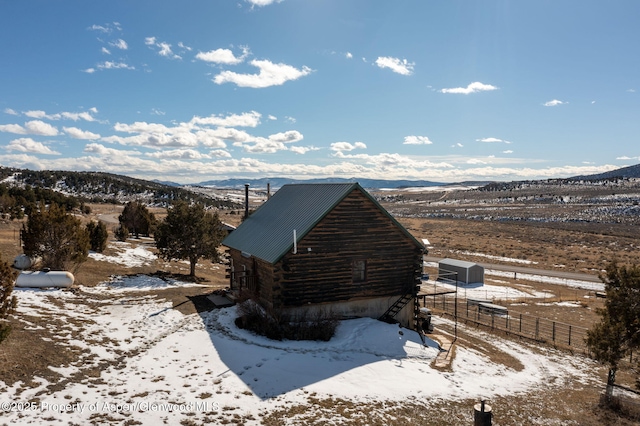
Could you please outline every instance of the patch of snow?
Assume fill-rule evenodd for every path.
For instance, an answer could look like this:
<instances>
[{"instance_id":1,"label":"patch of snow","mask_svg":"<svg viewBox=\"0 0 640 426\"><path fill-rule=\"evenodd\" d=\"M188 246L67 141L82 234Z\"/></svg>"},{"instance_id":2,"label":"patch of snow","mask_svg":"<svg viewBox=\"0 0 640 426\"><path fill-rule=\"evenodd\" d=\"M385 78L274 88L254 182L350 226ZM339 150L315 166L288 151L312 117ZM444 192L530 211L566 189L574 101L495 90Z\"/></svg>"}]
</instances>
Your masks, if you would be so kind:
<instances>
[{"instance_id":1,"label":"patch of snow","mask_svg":"<svg viewBox=\"0 0 640 426\"><path fill-rule=\"evenodd\" d=\"M586 281L566 279L565 278L544 276L532 274L518 273L517 275L519 280L522 280L538 282L560 285L573 288L577 288L595 291L604 291L604 284ZM513 277L513 272L502 271L486 269L484 274L505 277Z\"/></svg>"},{"instance_id":2,"label":"patch of snow","mask_svg":"<svg viewBox=\"0 0 640 426\"><path fill-rule=\"evenodd\" d=\"M117 250L117 254L113 256L108 256L100 253L92 252L89 253L89 257L97 261L101 261L120 264L129 267L138 267L148 265L157 259L156 255L150 251L149 251L147 247L140 245L133 247L127 242L113 242L109 247Z\"/></svg>"},{"instance_id":3,"label":"patch of snow","mask_svg":"<svg viewBox=\"0 0 640 426\"><path fill-rule=\"evenodd\" d=\"M469 284L462 284L458 283L457 289L459 297L467 298L491 300L505 300L516 299L553 297L553 293L541 292L533 290L525 291L508 286L499 286L479 283ZM445 290L456 291L456 285L441 281L437 282L430 280L423 283L422 288L427 291L430 284L433 285L437 284L439 290Z\"/></svg>"},{"instance_id":4,"label":"patch of snow","mask_svg":"<svg viewBox=\"0 0 640 426\"><path fill-rule=\"evenodd\" d=\"M536 305L541 306L550 306L571 307L581 307L580 303L578 302L563 301L563 302L540 303L536 303Z\"/></svg>"},{"instance_id":5,"label":"patch of snow","mask_svg":"<svg viewBox=\"0 0 640 426\"><path fill-rule=\"evenodd\" d=\"M512 258L500 256L491 255L475 252L462 251L458 250L453 250L452 252L464 255L483 257L494 260L502 261L506 262L526 264L537 264L538 262L522 259Z\"/></svg>"}]
</instances>

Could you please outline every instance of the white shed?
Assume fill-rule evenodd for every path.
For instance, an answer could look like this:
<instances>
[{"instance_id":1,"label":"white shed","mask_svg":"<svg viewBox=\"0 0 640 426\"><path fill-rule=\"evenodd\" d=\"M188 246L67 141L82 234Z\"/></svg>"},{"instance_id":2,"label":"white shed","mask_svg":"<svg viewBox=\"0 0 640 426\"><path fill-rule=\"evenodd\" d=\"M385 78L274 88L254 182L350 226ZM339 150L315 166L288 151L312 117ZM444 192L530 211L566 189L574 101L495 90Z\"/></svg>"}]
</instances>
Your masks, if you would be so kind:
<instances>
[{"instance_id":1,"label":"white shed","mask_svg":"<svg viewBox=\"0 0 640 426\"><path fill-rule=\"evenodd\" d=\"M445 279L459 282L467 284L476 283L484 283L484 268L476 263L448 258L440 261L438 265L438 276Z\"/></svg>"}]
</instances>

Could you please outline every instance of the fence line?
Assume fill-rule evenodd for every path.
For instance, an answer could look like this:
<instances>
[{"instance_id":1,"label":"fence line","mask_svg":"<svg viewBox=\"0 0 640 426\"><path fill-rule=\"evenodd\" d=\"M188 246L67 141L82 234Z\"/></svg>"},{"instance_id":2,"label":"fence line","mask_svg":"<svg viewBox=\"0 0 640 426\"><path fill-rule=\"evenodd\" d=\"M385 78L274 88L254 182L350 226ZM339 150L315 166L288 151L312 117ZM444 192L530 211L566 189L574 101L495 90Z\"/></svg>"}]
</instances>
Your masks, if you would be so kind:
<instances>
[{"instance_id":1,"label":"fence line","mask_svg":"<svg viewBox=\"0 0 640 426\"><path fill-rule=\"evenodd\" d=\"M479 304L462 299L458 300L456 310L456 301L449 297L441 297L437 298L425 296L422 300L422 306L432 308L435 312L439 311L455 317L457 311L457 318L466 322L511 334L560 347L582 352L588 355L588 349L585 343L587 328L533 316L517 312L504 313L485 308Z\"/></svg>"}]
</instances>

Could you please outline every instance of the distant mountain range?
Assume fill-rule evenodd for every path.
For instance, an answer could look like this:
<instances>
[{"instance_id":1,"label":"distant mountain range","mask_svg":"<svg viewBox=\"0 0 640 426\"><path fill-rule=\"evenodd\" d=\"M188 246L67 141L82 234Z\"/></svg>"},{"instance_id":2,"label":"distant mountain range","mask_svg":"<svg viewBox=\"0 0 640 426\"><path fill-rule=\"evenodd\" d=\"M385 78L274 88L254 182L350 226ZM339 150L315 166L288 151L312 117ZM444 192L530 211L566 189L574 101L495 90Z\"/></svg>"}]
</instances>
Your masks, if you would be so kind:
<instances>
[{"instance_id":1,"label":"distant mountain range","mask_svg":"<svg viewBox=\"0 0 640 426\"><path fill-rule=\"evenodd\" d=\"M145 198L150 202L163 202L176 199L205 199L200 195L187 190L189 186L234 189L243 189L245 184L249 184L252 190L266 190L268 183L274 191L286 184L299 183L339 183L356 182L368 189L420 187L471 186L479 187L495 185L501 183L489 181L471 181L455 183L444 183L425 180L397 180L350 178L293 179L281 177L253 179L237 179L211 180L192 185L184 185L169 181L146 181L125 176L99 172L41 171L36 171L8 168L0 166L0 182L6 182L11 185L20 183L73 194L92 201L105 200L124 200ZM602 180L618 178L640 178L640 164L604 173L571 177L563 180ZM224 200L215 201L224 204Z\"/></svg>"},{"instance_id":2,"label":"distant mountain range","mask_svg":"<svg viewBox=\"0 0 640 426\"><path fill-rule=\"evenodd\" d=\"M277 177L275 178L245 179L236 179L212 180L199 183L198 186L202 186L222 188L244 188L244 184L249 184L252 189L267 188L267 184L270 184L272 188L279 188L286 184L307 183L341 183L358 182L362 187L369 188L389 188L412 187L422 187L441 186L447 184L423 180L379 180L375 179L343 178L328 178L308 179L308 180Z\"/></svg>"}]
</instances>

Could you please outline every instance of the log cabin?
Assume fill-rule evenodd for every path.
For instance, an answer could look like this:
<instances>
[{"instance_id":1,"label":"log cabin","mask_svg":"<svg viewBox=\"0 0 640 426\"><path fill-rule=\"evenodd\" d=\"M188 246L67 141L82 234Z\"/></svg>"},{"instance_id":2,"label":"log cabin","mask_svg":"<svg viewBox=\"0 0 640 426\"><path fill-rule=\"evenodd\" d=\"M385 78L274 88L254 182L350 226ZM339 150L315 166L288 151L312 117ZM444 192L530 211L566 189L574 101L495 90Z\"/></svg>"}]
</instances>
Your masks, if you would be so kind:
<instances>
[{"instance_id":1,"label":"log cabin","mask_svg":"<svg viewBox=\"0 0 640 426\"><path fill-rule=\"evenodd\" d=\"M394 321L406 327L414 327L416 315L415 297L419 288L424 247L365 190L357 183L340 183L336 184L286 184L265 202L222 242L229 255L228 275L232 292L248 291L257 302L268 309L309 314L319 310L340 318L371 317Z\"/></svg>"}]
</instances>

